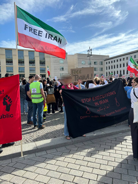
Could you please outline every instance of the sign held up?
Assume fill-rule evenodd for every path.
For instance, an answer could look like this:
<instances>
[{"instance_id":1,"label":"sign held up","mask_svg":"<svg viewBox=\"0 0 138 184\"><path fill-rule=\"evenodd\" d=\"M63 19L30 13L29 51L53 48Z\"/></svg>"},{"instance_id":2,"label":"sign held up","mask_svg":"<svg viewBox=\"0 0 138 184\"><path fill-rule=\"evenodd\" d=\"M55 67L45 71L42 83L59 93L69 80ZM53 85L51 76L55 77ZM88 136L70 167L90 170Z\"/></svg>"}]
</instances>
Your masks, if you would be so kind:
<instances>
[{"instance_id":1,"label":"sign held up","mask_svg":"<svg viewBox=\"0 0 138 184\"><path fill-rule=\"evenodd\" d=\"M94 77L94 68L92 67L87 67L85 68L81 68L71 69L71 71L72 81L75 82L79 80L85 81L88 80L92 80Z\"/></svg>"}]
</instances>

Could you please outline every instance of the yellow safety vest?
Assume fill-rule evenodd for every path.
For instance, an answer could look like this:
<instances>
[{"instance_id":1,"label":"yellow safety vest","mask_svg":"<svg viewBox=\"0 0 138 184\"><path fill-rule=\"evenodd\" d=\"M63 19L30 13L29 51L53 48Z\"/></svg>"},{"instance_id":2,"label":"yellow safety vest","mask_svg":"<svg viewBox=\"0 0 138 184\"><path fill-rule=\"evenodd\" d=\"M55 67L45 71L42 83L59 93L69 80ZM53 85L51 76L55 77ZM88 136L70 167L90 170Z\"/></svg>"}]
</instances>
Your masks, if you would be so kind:
<instances>
[{"instance_id":1,"label":"yellow safety vest","mask_svg":"<svg viewBox=\"0 0 138 184\"><path fill-rule=\"evenodd\" d=\"M32 103L40 103L44 100L41 93L40 88L40 82L34 82L30 84L30 88L31 92Z\"/></svg>"}]
</instances>

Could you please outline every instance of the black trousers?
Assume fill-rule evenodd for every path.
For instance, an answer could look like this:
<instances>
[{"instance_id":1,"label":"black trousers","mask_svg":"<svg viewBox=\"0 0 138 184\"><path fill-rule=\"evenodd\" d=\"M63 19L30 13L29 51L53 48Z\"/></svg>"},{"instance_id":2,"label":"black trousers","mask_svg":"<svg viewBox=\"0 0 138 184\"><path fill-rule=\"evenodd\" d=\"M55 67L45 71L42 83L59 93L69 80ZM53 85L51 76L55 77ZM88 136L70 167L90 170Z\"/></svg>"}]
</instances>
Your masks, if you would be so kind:
<instances>
[{"instance_id":1,"label":"black trousers","mask_svg":"<svg viewBox=\"0 0 138 184\"><path fill-rule=\"evenodd\" d=\"M50 108L52 104L52 113L55 113L55 103L52 103L48 104L48 113L50 113Z\"/></svg>"},{"instance_id":2,"label":"black trousers","mask_svg":"<svg viewBox=\"0 0 138 184\"><path fill-rule=\"evenodd\" d=\"M56 97L55 110L58 111L59 102L59 98L57 97Z\"/></svg>"},{"instance_id":3,"label":"black trousers","mask_svg":"<svg viewBox=\"0 0 138 184\"><path fill-rule=\"evenodd\" d=\"M62 112L63 110L63 105L62 107L63 102L61 97L60 95L59 102L59 106L61 109Z\"/></svg>"},{"instance_id":4,"label":"black trousers","mask_svg":"<svg viewBox=\"0 0 138 184\"><path fill-rule=\"evenodd\" d=\"M131 131L132 141L133 157L136 158L138 158L138 123L133 123L134 116L133 109L134 108L131 108L129 114L129 119L131 127Z\"/></svg>"}]
</instances>

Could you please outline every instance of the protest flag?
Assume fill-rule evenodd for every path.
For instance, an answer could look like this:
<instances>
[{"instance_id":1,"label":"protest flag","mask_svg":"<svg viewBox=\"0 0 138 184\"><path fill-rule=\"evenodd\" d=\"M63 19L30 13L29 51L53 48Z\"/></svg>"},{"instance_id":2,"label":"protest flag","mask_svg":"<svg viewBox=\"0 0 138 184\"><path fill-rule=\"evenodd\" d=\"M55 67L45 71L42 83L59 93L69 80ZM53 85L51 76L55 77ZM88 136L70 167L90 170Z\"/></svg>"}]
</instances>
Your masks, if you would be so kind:
<instances>
[{"instance_id":1,"label":"protest flag","mask_svg":"<svg viewBox=\"0 0 138 184\"><path fill-rule=\"evenodd\" d=\"M19 7L15 5L15 11L16 17L17 29L18 45L26 48L30 48L35 50L35 51L44 53L48 54L61 58L65 59L66 55L65 46L67 43L67 42L63 35L55 29L29 13Z\"/></svg>"},{"instance_id":2,"label":"protest flag","mask_svg":"<svg viewBox=\"0 0 138 184\"><path fill-rule=\"evenodd\" d=\"M20 92L19 79L19 75L15 75L10 77L0 79L0 144L3 144L17 141L22 140L21 125L21 120L20 101Z\"/></svg>"},{"instance_id":3,"label":"protest flag","mask_svg":"<svg viewBox=\"0 0 138 184\"><path fill-rule=\"evenodd\" d=\"M138 74L138 64L134 61L132 57L131 56L128 62L127 70L130 71L130 72L135 74L136 77Z\"/></svg>"},{"instance_id":4,"label":"protest flag","mask_svg":"<svg viewBox=\"0 0 138 184\"><path fill-rule=\"evenodd\" d=\"M47 68L48 77L50 77L50 71L48 67Z\"/></svg>"}]
</instances>

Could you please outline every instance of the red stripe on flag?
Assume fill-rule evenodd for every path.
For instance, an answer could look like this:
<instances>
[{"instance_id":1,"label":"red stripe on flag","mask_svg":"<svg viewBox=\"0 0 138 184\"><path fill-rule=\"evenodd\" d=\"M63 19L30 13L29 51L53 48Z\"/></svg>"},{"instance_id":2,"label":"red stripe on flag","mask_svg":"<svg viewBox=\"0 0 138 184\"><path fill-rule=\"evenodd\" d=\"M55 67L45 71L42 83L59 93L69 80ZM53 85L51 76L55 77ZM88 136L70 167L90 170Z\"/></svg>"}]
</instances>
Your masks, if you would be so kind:
<instances>
[{"instance_id":1,"label":"red stripe on flag","mask_svg":"<svg viewBox=\"0 0 138 184\"><path fill-rule=\"evenodd\" d=\"M130 72L135 74L135 76L138 76L138 71L136 69L132 68L128 65L127 70L130 71Z\"/></svg>"},{"instance_id":2,"label":"red stripe on flag","mask_svg":"<svg viewBox=\"0 0 138 184\"><path fill-rule=\"evenodd\" d=\"M52 44L41 41L31 37L25 35L20 33L18 33L19 46L26 47L24 48L29 48L33 49L38 52L42 52L47 54L55 56L60 58L65 59L66 55L66 51L60 48L59 47Z\"/></svg>"}]
</instances>

